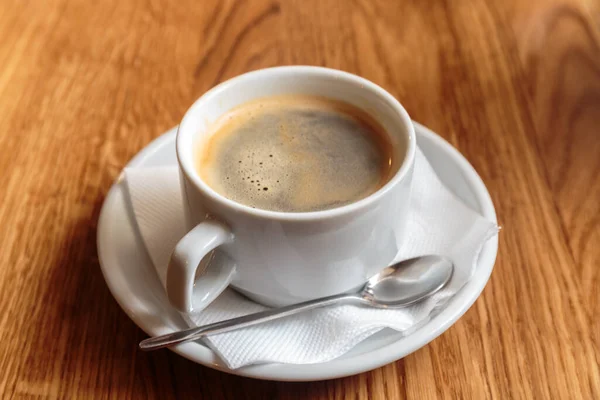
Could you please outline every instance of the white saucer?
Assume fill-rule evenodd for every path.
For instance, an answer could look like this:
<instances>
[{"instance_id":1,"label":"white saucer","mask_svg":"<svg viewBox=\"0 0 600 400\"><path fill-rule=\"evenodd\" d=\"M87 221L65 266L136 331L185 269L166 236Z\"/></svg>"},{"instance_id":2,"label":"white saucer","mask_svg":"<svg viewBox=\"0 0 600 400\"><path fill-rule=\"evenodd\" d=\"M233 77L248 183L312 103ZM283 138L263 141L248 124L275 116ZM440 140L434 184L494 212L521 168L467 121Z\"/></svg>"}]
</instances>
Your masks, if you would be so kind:
<instances>
[{"instance_id":1,"label":"white saucer","mask_svg":"<svg viewBox=\"0 0 600 400\"><path fill-rule=\"evenodd\" d=\"M328 379L352 375L373 369L397 360L417 350L440 335L462 316L480 295L491 274L497 253L498 240L496 235L484 245L473 278L446 305L443 310L426 324L406 337L390 329L386 329L370 337L340 358L325 363L305 365L277 364L254 365L234 370L229 369L211 349L197 342L180 345L172 350L197 363L233 374L262 379L288 381L307 381ZM119 178L110 190L103 205L99 220L97 236L98 253L103 274L112 294L123 309L134 322L149 335L156 336L189 327L169 304L160 282L139 235L125 196L124 184ZM487 189L474 169L459 152L443 139L420 124L415 123L417 143L445 185L467 204L492 221L496 222L495 210ZM176 164L175 145L175 127L152 142L135 156L127 167L144 167Z\"/></svg>"}]
</instances>

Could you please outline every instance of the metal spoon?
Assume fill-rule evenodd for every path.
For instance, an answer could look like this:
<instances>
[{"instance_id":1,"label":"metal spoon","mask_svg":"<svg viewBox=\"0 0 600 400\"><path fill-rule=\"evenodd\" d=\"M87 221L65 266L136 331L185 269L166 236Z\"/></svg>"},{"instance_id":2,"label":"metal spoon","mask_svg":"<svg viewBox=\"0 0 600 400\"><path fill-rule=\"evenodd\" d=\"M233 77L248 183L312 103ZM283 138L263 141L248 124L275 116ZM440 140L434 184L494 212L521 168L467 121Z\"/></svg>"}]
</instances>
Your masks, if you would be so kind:
<instances>
[{"instance_id":1,"label":"metal spoon","mask_svg":"<svg viewBox=\"0 0 600 400\"><path fill-rule=\"evenodd\" d=\"M204 336L223 333L270 321L313 309L342 303L347 304L352 303L376 308L391 309L406 307L419 301L443 288L450 279L453 272L453 264L449 259L434 255L427 255L403 261L385 268L377 274L370 278L360 291L351 294L345 293L322 298L282 307L189 329L143 340L139 345L140 349L146 351L154 350L196 340Z\"/></svg>"}]
</instances>

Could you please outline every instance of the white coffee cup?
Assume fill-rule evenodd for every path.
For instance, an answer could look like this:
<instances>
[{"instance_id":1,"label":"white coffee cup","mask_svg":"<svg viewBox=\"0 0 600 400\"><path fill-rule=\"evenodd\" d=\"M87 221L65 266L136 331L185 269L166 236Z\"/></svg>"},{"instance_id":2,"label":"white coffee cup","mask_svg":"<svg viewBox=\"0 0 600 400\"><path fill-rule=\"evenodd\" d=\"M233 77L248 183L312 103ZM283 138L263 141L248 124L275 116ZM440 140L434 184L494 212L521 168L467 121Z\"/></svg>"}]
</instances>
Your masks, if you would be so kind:
<instances>
[{"instance_id":1,"label":"white coffee cup","mask_svg":"<svg viewBox=\"0 0 600 400\"><path fill-rule=\"evenodd\" d=\"M181 177L186 222L190 231L180 241L172 254L167 273L167 290L170 303L181 312L197 311L205 307L229 285L255 301L271 306L280 306L343 292L360 287L374 273L392 262L404 237L416 147L414 128L406 111L397 100L382 88L367 80L345 72L326 68L305 66L287 66L260 70L244 74L216 86L196 101L186 113L178 129L176 148ZM233 108L254 99L285 94L317 95L343 101L363 109L378 121L390 136L396 159L401 160L393 177L380 189L366 198L338 208L313 212L279 212L257 209L235 202L217 193L201 179L196 169L195 158L211 133L208 128L213 122ZM217 262L207 262L213 249L220 256Z\"/></svg>"}]
</instances>

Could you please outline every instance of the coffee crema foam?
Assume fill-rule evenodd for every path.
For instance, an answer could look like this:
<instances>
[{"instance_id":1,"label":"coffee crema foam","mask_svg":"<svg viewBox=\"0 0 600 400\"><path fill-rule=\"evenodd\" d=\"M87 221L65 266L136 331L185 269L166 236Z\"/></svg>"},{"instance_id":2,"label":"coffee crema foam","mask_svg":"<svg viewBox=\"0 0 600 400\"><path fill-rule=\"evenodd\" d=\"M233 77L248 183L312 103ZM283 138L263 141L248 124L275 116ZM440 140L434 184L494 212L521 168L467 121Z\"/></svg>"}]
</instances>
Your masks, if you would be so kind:
<instances>
[{"instance_id":1,"label":"coffee crema foam","mask_svg":"<svg viewBox=\"0 0 600 400\"><path fill-rule=\"evenodd\" d=\"M330 209L354 202L371 194L380 188L390 179L392 164L392 144L381 126L366 113L348 104L314 96L280 96L256 100L233 109L217 120L208 133L208 138L197 154L197 169L202 179L217 192L230 199L251 207L284 212L304 212Z\"/></svg>"}]
</instances>

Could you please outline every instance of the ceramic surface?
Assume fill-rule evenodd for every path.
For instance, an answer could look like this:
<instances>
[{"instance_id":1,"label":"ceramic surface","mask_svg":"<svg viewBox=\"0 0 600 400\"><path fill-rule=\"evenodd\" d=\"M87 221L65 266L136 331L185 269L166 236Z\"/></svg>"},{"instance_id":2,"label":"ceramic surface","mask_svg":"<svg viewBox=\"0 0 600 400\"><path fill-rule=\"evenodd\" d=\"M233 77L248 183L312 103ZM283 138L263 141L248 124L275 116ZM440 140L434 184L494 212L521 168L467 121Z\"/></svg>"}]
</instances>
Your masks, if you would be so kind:
<instances>
[{"instance_id":1,"label":"ceramic surface","mask_svg":"<svg viewBox=\"0 0 600 400\"><path fill-rule=\"evenodd\" d=\"M190 231L176 247L168 267L167 292L172 305L181 311L202 310L230 284L254 300L269 306L282 306L348 291L361 286L384 265L390 264L397 253L397 243L402 243L409 207L411 182L416 148L414 129L407 113L397 100L382 88L363 78L339 70L307 66L286 66L253 71L229 80L208 91L191 106L182 120L177 134L176 149L182 180L186 221ZM342 207L315 212L287 213L256 209L230 200L216 192L199 178L196 168L196 156L211 134L210 127L219 117L241 104L261 98L289 94L326 97L346 102L369 112L386 129L394 146L396 163L391 167L397 170L389 182L376 192L361 200ZM204 264L196 270L202 259L215 248L227 256L228 262Z\"/></svg>"}]
</instances>

